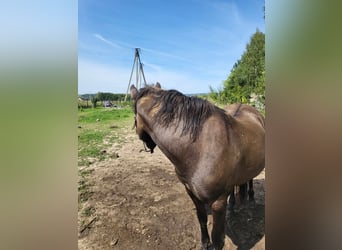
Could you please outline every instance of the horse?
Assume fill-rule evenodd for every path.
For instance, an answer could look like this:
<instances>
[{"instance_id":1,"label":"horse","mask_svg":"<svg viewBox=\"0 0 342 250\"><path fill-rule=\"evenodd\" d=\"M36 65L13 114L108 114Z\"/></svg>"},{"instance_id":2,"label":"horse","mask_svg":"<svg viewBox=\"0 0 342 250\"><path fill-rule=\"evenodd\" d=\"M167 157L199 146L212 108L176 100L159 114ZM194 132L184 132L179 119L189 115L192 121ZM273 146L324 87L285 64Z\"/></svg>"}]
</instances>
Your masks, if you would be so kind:
<instances>
[{"instance_id":1,"label":"horse","mask_svg":"<svg viewBox=\"0 0 342 250\"><path fill-rule=\"evenodd\" d=\"M234 104L228 105L224 108L227 113L237 119L241 119L243 114L245 114L249 112L254 114L257 119L259 119L260 124L264 127L265 126L265 122L263 117L256 109L251 107L252 106L244 105L240 104ZM253 183L253 179L252 179L247 183L243 183L245 184L238 185L239 189L238 195L239 193L240 200L244 200L247 192L247 184L248 186L248 191L249 201L252 206L256 205L255 204L254 195ZM234 189L233 189L230 194L229 199L228 210L232 211L235 204L235 196Z\"/></svg>"},{"instance_id":2,"label":"horse","mask_svg":"<svg viewBox=\"0 0 342 250\"><path fill-rule=\"evenodd\" d=\"M224 245L224 229L228 196L234 191L234 186L245 184L254 178L264 169L265 161L265 139L264 118L255 108L242 104L231 105L224 110L206 100L196 97L189 97L176 90L163 90L158 82L155 86L146 86L138 90L133 84L130 88L130 95L134 102L135 126L136 133L151 151L157 146L174 165L176 174L195 206L200 227L202 249L222 249ZM213 218L213 225L210 239L207 226L207 217L206 206L210 207Z\"/></svg>"}]
</instances>

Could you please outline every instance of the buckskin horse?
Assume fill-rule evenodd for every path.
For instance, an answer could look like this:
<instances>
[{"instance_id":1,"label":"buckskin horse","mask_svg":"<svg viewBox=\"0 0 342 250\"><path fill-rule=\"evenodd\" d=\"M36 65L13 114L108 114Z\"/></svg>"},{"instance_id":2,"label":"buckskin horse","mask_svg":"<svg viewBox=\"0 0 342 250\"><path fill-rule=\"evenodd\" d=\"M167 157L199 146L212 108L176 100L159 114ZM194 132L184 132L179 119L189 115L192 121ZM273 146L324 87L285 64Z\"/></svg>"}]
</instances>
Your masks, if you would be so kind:
<instances>
[{"instance_id":1,"label":"buckskin horse","mask_svg":"<svg viewBox=\"0 0 342 250\"><path fill-rule=\"evenodd\" d=\"M175 90L163 90L158 82L155 86L147 86L138 90L133 84L130 88L130 93L134 102L135 124L136 132L140 138L152 152L157 145L160 149L173 164L178 178L184 185L196 208L201 231L201 237L202 249L222 249L224 245L224 229L228 195L232 193L235 185L242 185L256 177L264 168L265 162L264 149L265 139L264 118L256 109L248 105L236 104L229 106L224 110L205 100L195 97L188 97ZM211 208L213 219L213 226L210 240L207 227L207 221L206 204Z\"/></svg>"}]
</instances>

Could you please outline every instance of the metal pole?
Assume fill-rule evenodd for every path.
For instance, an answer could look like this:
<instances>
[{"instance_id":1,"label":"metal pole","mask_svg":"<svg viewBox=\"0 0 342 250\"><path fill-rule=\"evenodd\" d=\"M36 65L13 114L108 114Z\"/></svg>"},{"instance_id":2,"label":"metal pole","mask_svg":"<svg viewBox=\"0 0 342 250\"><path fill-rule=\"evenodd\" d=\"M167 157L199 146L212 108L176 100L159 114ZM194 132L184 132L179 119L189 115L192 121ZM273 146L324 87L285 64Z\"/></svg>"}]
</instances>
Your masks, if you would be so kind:
<instances>
[{"instance_id":1,"label":"metal pole","mask_svg":"<svg viewBox=\"0 0 342 250\"><path fill-rule=\"evenodd\" d=\"M145 86L147 85L143 69L143 64L141 63L139 51L140 50L139 48L135 48L135 56L132 68L128 86L127 89L124 101L128 100L127 99L128 92L131 85L132 77L134 70L135 65L136 67L136 86L139 90L141 87L142 78L143 78Z\"/></svg>"},{"instance_id":2,"label":"metal pole","mask_svg":"<svg viewBox=\"0 0 342 250\"><path fill-rule=\"evenodd\" d=\"M135 49L136 51L135 57L137 58L136 63L136 85L139 90L140 88L139 84L138 86L139 71L138 73L139 69L138 63L139 59L139 53L138 48Z\"/></svg>"},{"instance_id":3,"label":"metal pole","mask_svg":"<svg viewBox=\"0 0 342 250\"><path fill-rule=\"evenodd\" d=\"M130 76L129 83L127 88L125 97L124 101L126 102L128 93L131 83L132 76L134 71L134 66L136 62L136 58L135 56L134 60Z\"/></svg>"}]
</instances>

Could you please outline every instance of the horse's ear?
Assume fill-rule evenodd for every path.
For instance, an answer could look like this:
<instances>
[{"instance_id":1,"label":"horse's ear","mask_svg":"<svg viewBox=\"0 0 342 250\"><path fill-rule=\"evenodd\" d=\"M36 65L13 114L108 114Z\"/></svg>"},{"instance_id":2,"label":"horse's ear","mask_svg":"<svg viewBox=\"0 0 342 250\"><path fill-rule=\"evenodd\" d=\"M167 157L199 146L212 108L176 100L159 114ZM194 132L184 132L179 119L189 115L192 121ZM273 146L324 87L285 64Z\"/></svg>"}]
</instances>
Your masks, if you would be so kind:
<instances>
[{"instance_id":1,"label":"horse's ear","mask_svg":"<svg viewBox=\"0 0 342 250\"><path fill-rule=\"evenodd\" d=\"M133 85L131 85L130 90L131 97L134 101L135 100L138 93L138 92L137 88Z\"/></svg>"},{"instance_id":2,"label":"horse's ear","mask_svg":"<svg viewBox=\"0 0 342 250\"><path fill-rule=\"evenodd\" d=\"M158 81L155 85L155 88L161 89L161 86L159 82Z\"/></svg>"}]
</instances>

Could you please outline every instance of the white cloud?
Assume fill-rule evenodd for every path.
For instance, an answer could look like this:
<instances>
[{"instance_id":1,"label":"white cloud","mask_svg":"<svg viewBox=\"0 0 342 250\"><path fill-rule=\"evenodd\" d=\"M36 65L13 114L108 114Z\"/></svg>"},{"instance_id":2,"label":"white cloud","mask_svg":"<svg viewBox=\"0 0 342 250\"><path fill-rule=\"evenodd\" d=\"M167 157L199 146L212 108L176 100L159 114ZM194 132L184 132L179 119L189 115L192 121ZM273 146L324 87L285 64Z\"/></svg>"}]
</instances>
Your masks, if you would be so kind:
<instances>
[{"instance_id":1,"label":"white cloud","mask_svg":"<svg viewBox=\"0 0 342 250\"><path fill-rule=\"evenodd\" d=\"M178 60L187 61L188 61L187 59L181 56L174 54L161 51L160 51L146 48L142 48L142 50L156 55L163 58L169 58Z\"/></svg>"},{"instance_id":2,"label":"white cloud","mask_svg":"<svg viewBox=\"0 0 342 250\"><path fill-rule=\"evenodd\" d=\"M219 16L222 17L223 22L224 20L228 22L234 22L234 25L241 25L243 22L239 9L236 3L232 2L228 2L214 1L215 2L211 2L210 4Z\"/></svg>"},{"instance_id":3,"label":"white cloud","mask_svg":"<svg viewBox=\"0 0 342 250\"><path fill-rule=\"evenodd\" d=\"M94 36L95 37L100 40L111 46L116 48L120 48L121 49L122 47L120 45L109 40L104 38L102 35L98 34L93 34Z\"/></svg>"},{"instance_id":4,"label":"white cloud","mask_svg":"<svg viewBox=\"0 0 342 250\"><path fill-rule=\"evenodd\" d=\"M162 71L162 67L161 67L158 65L149 63L143 62L144 69L147 67L148 70L152 70L153 72L157 72Z\"/></svg>"}]
</instances>

